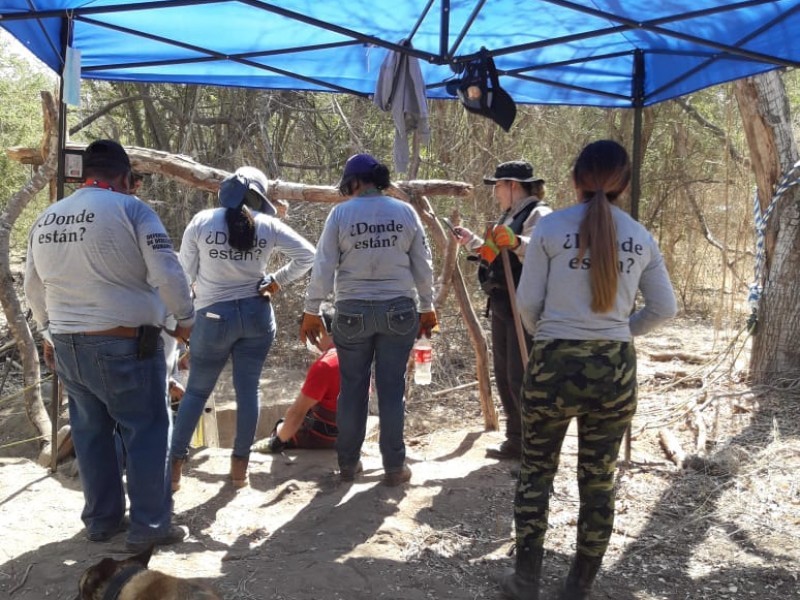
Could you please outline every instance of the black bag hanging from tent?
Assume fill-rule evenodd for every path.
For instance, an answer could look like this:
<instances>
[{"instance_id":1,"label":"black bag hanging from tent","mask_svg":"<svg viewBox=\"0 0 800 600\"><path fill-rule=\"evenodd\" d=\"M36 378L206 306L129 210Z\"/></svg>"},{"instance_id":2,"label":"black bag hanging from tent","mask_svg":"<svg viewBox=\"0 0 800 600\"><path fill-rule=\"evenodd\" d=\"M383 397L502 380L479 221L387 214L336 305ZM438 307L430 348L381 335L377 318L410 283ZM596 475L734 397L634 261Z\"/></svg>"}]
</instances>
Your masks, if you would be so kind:
<instances>
[{"instance_id":1,"label":"black bag hanging from tent","mask_svg":"<svg viewBox=\"0 0 800 600\"><path fill-rule=\"evenodd\" d=\"M446 87L448 93L458 97L465 109L470 112L490 118L508 132L516 117L516 105L508 93L500 87L497 71L493 59L483 47L480 56L468 62L454 67L460 75L448 81Z\"/></svg>"}]
</instances>

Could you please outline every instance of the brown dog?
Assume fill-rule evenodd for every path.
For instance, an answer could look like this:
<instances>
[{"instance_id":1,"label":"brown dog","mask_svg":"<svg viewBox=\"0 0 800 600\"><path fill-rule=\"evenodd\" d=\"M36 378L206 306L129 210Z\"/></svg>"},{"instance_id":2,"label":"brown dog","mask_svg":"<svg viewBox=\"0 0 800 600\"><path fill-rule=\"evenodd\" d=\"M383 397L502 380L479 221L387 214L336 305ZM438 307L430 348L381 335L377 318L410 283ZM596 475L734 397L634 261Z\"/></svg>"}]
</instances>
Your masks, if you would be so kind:
<instances>
[{"instance_id":1,"label":"brown dog","mask_svg":"<svg viewBox=\"0 0 800 600\"><path fill-rule=\"evenodd\" d=\"M221 600L220 596L211 588L204 584L190 581L152 570L147 568L153 549L152 547L140 554L121 560L106 557L98 563L88 568L82 575L79 582L79 593L75 600Z\"/></svg>"}]
</instances>

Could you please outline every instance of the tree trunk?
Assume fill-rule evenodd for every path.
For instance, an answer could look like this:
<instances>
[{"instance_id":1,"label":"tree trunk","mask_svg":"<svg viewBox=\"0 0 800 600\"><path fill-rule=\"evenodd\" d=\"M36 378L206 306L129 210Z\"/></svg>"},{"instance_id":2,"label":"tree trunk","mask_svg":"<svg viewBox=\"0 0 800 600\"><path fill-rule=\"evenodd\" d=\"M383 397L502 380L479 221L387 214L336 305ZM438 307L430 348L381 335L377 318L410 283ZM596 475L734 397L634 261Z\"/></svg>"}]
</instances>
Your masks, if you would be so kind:
<instances>
[{"instance_id":1,"label":"tree trunk","mask_svg":"<svg viewBox=\"0 0 800 600\"><path fill-rule=\"evenodd\" d=\"M763 293L757 309L757 324L754 336L750 366L752 380L757 383L774 382L776 378L800 378L800 253L798 249L800 245L800 186L794 186L787 191L776 204L767 225L763 274ZM776 70L737 82L736 94L747 139L756 180L760 205L762 213L766 210L782 175L788 173L799 157L793 133L789 104L781 75Z\"/></svg>"},{"instance_id":2,"label":"tree trunk","mask_svg":"<svg viewBox=\"0 0 800 600\"><path fill-rule=\"evenodd\" d=\"M55 104L51 95L42 91L43 110L45 117L45 143L48 152L42 165L38 168L28 184L10 198L6 207L0 217L0 301L10 330L19 349L23 367L24 403L27 415L41 437L48 440L51 433L51 422L42 400L39 361L34 339L16 292L10 266L10 236L14 224L23 210L37 193L46 187L56 173L58 153L57 116Z\"/></svg>"}]
</instances>

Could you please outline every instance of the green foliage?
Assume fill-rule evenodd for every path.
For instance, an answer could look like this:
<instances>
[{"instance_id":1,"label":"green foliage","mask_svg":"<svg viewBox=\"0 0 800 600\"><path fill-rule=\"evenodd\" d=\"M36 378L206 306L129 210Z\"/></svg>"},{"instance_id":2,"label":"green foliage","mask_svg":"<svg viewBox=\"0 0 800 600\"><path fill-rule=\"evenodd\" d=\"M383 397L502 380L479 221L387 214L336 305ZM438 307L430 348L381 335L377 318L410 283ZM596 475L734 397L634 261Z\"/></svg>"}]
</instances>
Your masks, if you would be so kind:
<instances>
[{"instance_id":1,"label":"green foliage","mask_svg":"<svg viewBox=\"0 0 800 600\"><path fill-rule=\"evenodd\" d=\"M7 156L5 149L15 146L36 147L41 146L43 126L40 91L53 89L53 79L42 69L33 64L15 44L6 33L0 36L0 106L4 107L0 113L0 209L5 207L10 197L23 187L32 173L31 168L21 165ZM15 225L12 237L13 250L24 247L24 238L32 221L32 215L47 202L46 198L37 198L38 207L32 207L22 215Z\"/></svg>"}]
</instances>

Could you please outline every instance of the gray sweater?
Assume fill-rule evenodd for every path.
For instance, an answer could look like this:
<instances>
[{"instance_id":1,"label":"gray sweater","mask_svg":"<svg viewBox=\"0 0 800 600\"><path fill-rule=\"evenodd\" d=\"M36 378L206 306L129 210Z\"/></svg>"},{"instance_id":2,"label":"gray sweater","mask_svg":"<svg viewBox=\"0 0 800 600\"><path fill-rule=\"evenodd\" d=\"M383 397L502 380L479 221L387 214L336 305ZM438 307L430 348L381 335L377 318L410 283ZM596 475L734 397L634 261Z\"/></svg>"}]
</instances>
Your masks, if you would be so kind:
<instances>
[{"instance_id":1,"label":"gray sweater","mask_svg":"<svg viewBox=\"0 0 800 600\"><path fill-rule=\"evenodd\" d=\"M199 309L221 301L235 300L257 296L258 285L265 273L272 254L275 250L289 258L289 262L271 274L282 288L302 276L308 271L314 261L314 247L304 238L287 225L275 218L259 213L253 213L256 226L256 243L254 249L242 252L234 249L228 244L225 208L215 208L201 211L195 215L185 229L180 250L180 261L194 287L196 296L195 305Z\"/></svg>"},{"instance_id":2,"label":"gray sweater","mask_svg":"<svg viewBox=\"0 0 800 600\"><path fill-rule=\"evenodd\" d=\"M616 226L620 267L616 303L610 312L599 314L591 311L590 262L589 254L578 260L578 231L585 209L585 204L578 204L543 217L535 227L526 254L520 282L517 291L517 303L524 326L537 339L603 340L628 341L634 336L644 334L675 315L677 311L676 298L657 243L646 229L622 210L612 204L612 213ZM638 289L643 294L644 306L632 313Z\"/></svg>"},{"instance_id":3,"label":"gray sweater","mask_svg":"<svg viewBox=\"0 0 800 600\"><path fill-rule=\"evenodd\" d=\"M49 326L50 333L74 333L88 331L100 331L118 326L161 325L167 313L174 315L182 326L193 324L194 314L189 287L168 235L157 214L137 197L95 187L85 187L49 207L35 222L30 232L25 281L25 293L35 319L42 328Z\"/></svg>"},{"instance_id":4,"label":"gray sweater","mask_svg":"<svg viewBox=\"0 0 800 600\"><path fill-rule=\"evenodd\" d=\"M319 241L311 278L306 294L305 313L318 314L320 304L333 291L336 300L386 300L398 297L409 297L417 301L417 309L421 312L433 311L433 274L431 254L422 224L414 209L408 204L387 196L364 196L351 199L334 207L329 214Z\"/></svg>"}]
</instances>

